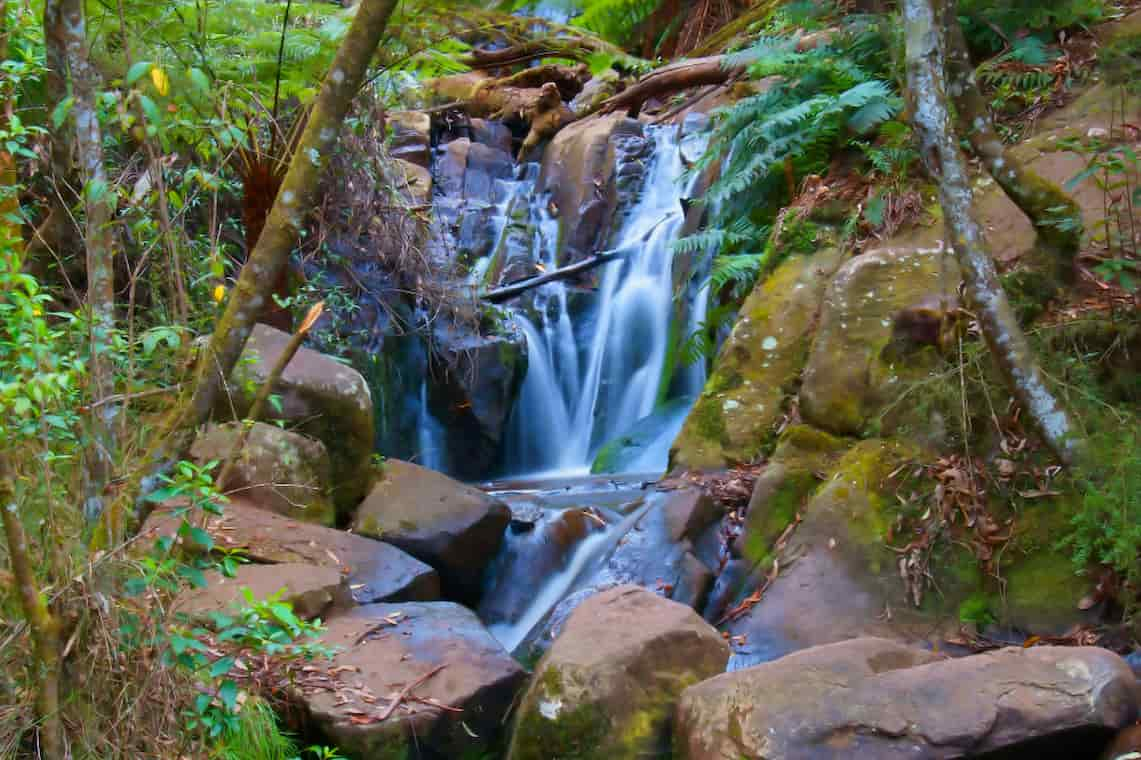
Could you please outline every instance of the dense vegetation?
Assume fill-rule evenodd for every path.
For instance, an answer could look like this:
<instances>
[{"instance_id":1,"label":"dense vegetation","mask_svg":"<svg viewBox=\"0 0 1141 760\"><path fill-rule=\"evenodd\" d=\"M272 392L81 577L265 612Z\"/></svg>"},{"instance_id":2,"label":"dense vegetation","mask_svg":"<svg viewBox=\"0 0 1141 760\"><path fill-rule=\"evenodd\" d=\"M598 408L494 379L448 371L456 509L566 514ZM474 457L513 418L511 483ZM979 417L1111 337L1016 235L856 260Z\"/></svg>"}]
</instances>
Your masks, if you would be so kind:
<instances>
[{"instance_id":1,"label":"dense vegetation","mask_svg":"<svg viewBox=\"0 0 1141 760\"><path fill-rule=\"evenodd\" d=\"M327 71L359 11L330 2L42 0L0 3L0 174L0 497L7 541L0 543L0 755L9 758L214 757L241 760L336 757L336 750L290 739L270 703L303 664L328 654L311 639L320 626L302 621L279 599L258 599L203 626L171 612L170 600L210 572L232 573L243 558L214 546L201 520L226 508L215 479L227 462L185 462L183 410L202 376L195 368L224 312L246 295L237 282L285 178ZM815 250L821 225L836 227L851 252L929 214L933 193L906 110L903 44L891 3L819 2L760 3L600 0L538 5L400 2L354 102L326 159L318 212L301 222L288 285L275 288L273 306L291 326L324 301L323 347L338 353L338 324L357 307L347 290L295 274L341 254L327 247L328 230L418 218L424 209L387 188L385 113L429 103L425 81L473 69L472 50L505 47L536 38L574 41L590 71L626 77L691 53L722 53L726 69L743 69L733 102L712 114L709 147L690 171L720 170L705 194L706 227L677 243L678 253L711 254L713 307L701 331L678 339L684 360L709 362L753 285L792 252ZM1104 191L1105 209L1080 260L1089 282L1114 297L1082 310L1086 290L1066 289L1043 316L1040 298L1007 284L1048 374L1089 443L1087 458L1059 483L1074 506L1069 533L1055 537L1079 573L1112 573L1105 589L1128 622L1141 587L1141 451L1138 447L1138 379L1120 353L1137 332L1139 160L1127 143L1094 134L1073 144ZM958 8L991 114L1002 137L1012 143L1032 131L1034 121L1095 77L1088 28L1120 15L1109 0L964 2ZM915 392L931 408L960 408L953 439L970 456L993 444L992 406L1007 399L974 330L945 355L943 385ZM72 4L86 13L81 39L94 76L59 71L59 31L44 16ZM395 282L426 301L459 298L452 290L433 291L426 268L404 247L385 255ZM177 534L144 548L132 537L150 504L172 498L182 504ZM1105 74L1123 98L1135 96L1138 43L1104 51ZM989 496L1014 512L1025 506L1027 490L995 475ZM1054 466L1049 451L1037 445L1020 460L1027 470ZM263 654L274 664L255 676L234 665ZM458 311L488 309L465 301L449 305Z\"/></svg>"}]
</instances>

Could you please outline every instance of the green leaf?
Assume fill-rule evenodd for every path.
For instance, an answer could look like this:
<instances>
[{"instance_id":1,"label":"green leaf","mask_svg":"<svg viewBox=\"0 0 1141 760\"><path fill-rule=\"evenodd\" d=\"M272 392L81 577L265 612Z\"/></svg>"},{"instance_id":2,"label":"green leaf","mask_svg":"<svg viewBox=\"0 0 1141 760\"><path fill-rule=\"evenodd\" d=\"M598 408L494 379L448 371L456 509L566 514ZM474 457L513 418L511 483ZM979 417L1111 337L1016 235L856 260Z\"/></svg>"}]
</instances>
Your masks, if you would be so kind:
<instances>
[{"instance_id":1,"label":"green leaf","mask_svg":"<svg viewBox=\"0 0 1141 760\"><path fill-rule=\"evenodd\" d=\"M192 526L189 530L189 536L193 542L205 551L211 551L214 546L214 540L210 534L205 530L196 526Z\"/></svg>"},{"instance_id":2,"label":"green leaf","mask_svg":"<svg viewBox=\"0 0 1141 760\"><path fill-rule=\"evenodd\" d=\"M67 119L74 104L74 97L68 96L61 101L53 110L51 116L51 121L55 129L59 130Z\"/></svg>"},{"instance_id":3,"label":"green leaf","mask_svg":"<svg viewBox=\"0 0 1141 760\"><path fill-rule=\"evenodd\" d=\"M194 67L189 69L188 75L192 85L197 89L203 93L208 93L211 89L211 82L207 75L200 69Z\"/></svg>"},{"instance_id":4,"label":"green leaf","mask_svg":"<svg viewBox=\"0 0 1141 760\"><path fill-rule=\"evenodd\" d=\"M209 673L211 678L217 678L226 675L233 667L236 658L227 656L221 658L214 662L210 669Z\"/></svg>"},{"instance_id":5,"label":"green leaf","mask_svg":"<svg viewBox=\"0 0 1141 760\"><path fill-rule=\"evenodd\" d=\"M148 128L153 126L156 130L162 123L162 117L158 107L154 100L145 94L139 94L139 103L149 123Z\"/></svg>"},{"instance_id":6,"label":"green leaf","mask_svg":"<svg viewBox=\"0 0 1141 760\"><path fill-rule=\"evenodd\" d=\"M220 687L218 691L218 697L225 707L232 712L236 709L238 692L238 686L233 680L226 680Z\"/></svg>"},{"instance_id":7,"label":"green leaf","mask_svg":"<svg viewBox=\"0 0 1141 760\"><path fill-rule=\"evenodd\" d=\"M153 65L150 61L138 61L130 67L125 78L125 85L132 86L141 78L149 73Z\"/></svg>"}]
</instances>

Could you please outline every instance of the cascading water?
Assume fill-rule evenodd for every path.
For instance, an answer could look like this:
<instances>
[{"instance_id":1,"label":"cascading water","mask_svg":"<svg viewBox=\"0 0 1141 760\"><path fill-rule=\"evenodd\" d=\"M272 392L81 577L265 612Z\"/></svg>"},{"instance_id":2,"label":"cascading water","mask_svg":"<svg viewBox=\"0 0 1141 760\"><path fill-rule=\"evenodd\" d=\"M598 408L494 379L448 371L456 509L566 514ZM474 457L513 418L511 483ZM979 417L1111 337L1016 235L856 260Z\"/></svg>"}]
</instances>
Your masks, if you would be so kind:
<instances>
[{"instance_id":1,"label":"cascading water","mask_svg":"<svg viewBox=\"0 0 1141 760\"><path fill-rule=\"evenodd\" d=\"M650 126L645 129L652 151L638 200L627 213L614 239L620 258L603 266L598 291L581 307L569 286L559 281L545 285L535 294L536 319L520 313L515 317L527 339L528 369L513 416L507 452L508 468L517 473L564 475L588 472L598 448L652 413L660 397L674 315L674 256L672 248L686 215L681 200L687 196L679 126ZM646 471L664 471L669 447L688 410L684 404L677 407L635 464ZM545 206L536 199L532 213L539 217L536 258L550 270L558 265ZM705 380L701 368L683 371L679 388L672 388L674 395L695 395ZM690 315L690 322L704 318L703 313ZM697 297L694 306L704 306L704 296Z\"/></svg>"}]
</instances>

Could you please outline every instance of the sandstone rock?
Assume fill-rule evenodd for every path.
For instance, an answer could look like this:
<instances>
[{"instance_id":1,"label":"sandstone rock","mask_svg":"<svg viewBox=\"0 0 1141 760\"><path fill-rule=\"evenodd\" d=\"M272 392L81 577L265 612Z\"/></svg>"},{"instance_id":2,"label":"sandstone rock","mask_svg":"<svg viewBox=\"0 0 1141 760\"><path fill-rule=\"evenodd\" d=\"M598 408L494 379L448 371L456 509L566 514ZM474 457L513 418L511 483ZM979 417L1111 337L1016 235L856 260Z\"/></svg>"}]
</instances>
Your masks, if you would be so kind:
<instances>
[{"instance_id":1,"label":"sandstone rock","mask_svg":"<svg viewBox=\"0 0 1141 760\"><path fill-rule=\"evenodd\" d=\"M311 349L301 348L288 365L274 391L281 397L280 411L271 404L265 411L266 418L293 423L298 431L323 443L331 459L333 482L333 498L339 518L345 519L367 491L371 478L371 461L374 437L372 399L364 378L355 370ZM244 417L259 386L264 383L290 337L284 332L260 324L255 326L233 374L228 390L215 409L215 414L221 418Z\"/></svg>"},{"instance_id":2,"label":"sandstone rock","mask_svg":"<svg viewBox=\"0 0 1141 760\"><path fill-rule=\"evenodd\" d=\"M254 600L264 600L281 592L280 600L291 604L296 615L307 620L326 616L335 609L351 606L352 600L346 579L337 568L297 563L272 565L249 564L239 567L234 577L230 578L213 571L206 574L207 585L203 588L190 590L181 595L175 604L175 611L194 616L202 616L211 612L226 612L245 605L247 589Z\"/></svg>"},{"instance_id":3,"label":"sandstone rock","mask_svg":"<svg viewBox=\"0 0 1141 760\"><path fill-rule=\"evenodd\" d=\"M684 691L677 712L678 757L694 760L721 758L878 758L951 758L975 756L1037 742L1033 757L1074 757L1071 739L1096 752L1097 743L1090 744L1090 735L1108 735L1136 719L1141 695L1130 670L1115 654L1096 648L1043 647L1008 649L952 660L928 661L930 654L905 650L888 642L860 639L794 654L775 662L718 676Z\"/></svg>"},{"instance_id":4,"label":"sandstone rock","mask_svg":"<svg viewBox=\"0 0 1141 760\"><path fill-rule=\"evenodd\" d=\"M502 122L476 118L471 118L470 123L471 140L476 143L483 144L508 154L512 154L512 134L510 129Z\"/></svg>"},{"instance_id":5,"label":"sandstone rock","mask_svg":"<svg viewBox=\"0 0 1141 760\"><path fill-rule=\"evenodd\" d=\"M561 757L618 759L669 754L669 725L676 698L683 688L723 671L729 649L718 633L688 608L636 587L624 586L594 596L575 609L564 630L537 666L532 684L521 701L508 756L509 760L544 760Z\"/></svg>"},{"instance_id":6,"label":"sandstone rock","mask_svg":"<svg viewBox=\"0 0 1141 760\"><path fill-rule=\"evenodd\" d=\"M742 306L737 323L717 357L712 374L671 450L671 469L720 469L735 463L752 461L774 437L774 427L784 413L785 398L795 389L809 351L824 288L831 272L840 264L840 252L828 248L811 257L790 256L768 278L758 284Z\"/></svg>"},{"instance_id":7,"label":"sandstone rock","mask_svg":"<svg viewBox=\"0 0 1141 760\"><path fill-rule=\"evenodd\" d=\"M331 465L325 447L320 442L275 426L259 422L254 424L226 485L227 490L239 490L244 498L281 515L324 525L334 525L336 516L330 495ZM191 449L191 456L200 463L212 461L225 462L242 431L242 423L233 422L210 427L197 437Z\"/></svg>"},{"instance_id":8,"label":"sandstone rock","mask_svg":"<svg viewBox=\"0 0 1141 760\"><path fill-rule=\"evenodd\" d=\"M361 604L383 601L431 601L440 598L439 577L434 569L389 544L349 533L300 522L264 510L245 500L234 498L226 505L223 516L209 519L206 529L220 549L240 551L242 555L257 563L314 565L335 570L346 577L354 600ZM141 531L147 539L176 534L181 518L168 511L159 510L149 516Z\"/></svg>"},{"instance_id":9,"label":"sandstone rock","mask_svg":"<svg viewBox=\"0 0 1141 760\"><path fill-rule=\"evenodd\" d=\"M400 171L404 181L403 191L410 204L421 206L425 206L431 203L432 183L432 178L429 170L415 163L398 159L395 163Z\"/></svg>"},{"instance_id":10,"label":"sandstone rock","mask_svg":"<svg viewBox=\"0 0 1141 760\"><path fill-rule=\"evenodd\" d=\"M695 540L703 530L721 516L722 510L701 487L687 486L665 492L663 507L670 538L673 542L679 542L685 539Z\"/></svg>"},{"instance_id":11,"label":"sandstone rock","mask_svg":"<svg viewBox=\"0 0 1141 760\"><path fill-rule=\"evenodd\" d=\"M393 544L435 567L440 572L445 595L473 603L481 593L484 570L497 553L511 514L506 505L477 489L455 481L441 474L410 463L390 459L385 462L383 479L378 482L357 511L353 525L355 532L382 539Z\"/></svg>"},{"instance_id":12,"label":"sandstone rock","mask_svg":"<svg viewBox=\"0 0 1141 760\"><path fill-rule=\"evenodd\" d=\"M619 203L619 189L617 185L618 155L623 149L622 143L643 140L641 125L636 121L619 114L600 118L590 118L572 123L558 132L544 152L538 192L550 193L557 212L560 232L557 259L561 266L573 263L603 246Z\"/></svg>"},{"instance_id":13,"label":"sandstone rock","mask_svg":"<svg viewBox=\"0 0 1141 760\"><path fill-rule=\"evenodd\" d=\"M321 642L339 649L328 669L337 674L331 689L305 688L300 695L312 721L340 750L357 758L453 758L485 756L496 747L512 703L525 678L524 671L481 625L475 614L456 603L369 604L330 621ZM396 694L419 679L423 679L385 721L380 719ZM435 707L433 702L461 712Z\"/></svg>"},{"instance_id":14,"label":"sandstone rock","mask_svg":"<svg viewBox=\"0 0 1141 760\"><path fill-rule=\"evenodd\" d=\"M431 152L431 119L427 113L412 111L401 111L388 114L388 122L393 129L388 152L393 158L405 160L426 169L430 166Z\"/></svg>"},{"instance_id":15,"label":"sandstone rock","mask_svg":"<svg viewBox=\"0 0 1141 760\"><path fill-rule=\"evenodd\" d=\"M827 431L843 435L860 433L888 399L899 393L898 383L923 368L901 367L883 355L892 339L893 316L899 311L914 304L930 294L946 294L950 299L957 291L960 276L952 252L940 245L930 249L910 248L884 248L867 252L848 261L833 277L825 294L820 320L804 372L799 398L803 419Z\"/></svg>"}]
</instances>

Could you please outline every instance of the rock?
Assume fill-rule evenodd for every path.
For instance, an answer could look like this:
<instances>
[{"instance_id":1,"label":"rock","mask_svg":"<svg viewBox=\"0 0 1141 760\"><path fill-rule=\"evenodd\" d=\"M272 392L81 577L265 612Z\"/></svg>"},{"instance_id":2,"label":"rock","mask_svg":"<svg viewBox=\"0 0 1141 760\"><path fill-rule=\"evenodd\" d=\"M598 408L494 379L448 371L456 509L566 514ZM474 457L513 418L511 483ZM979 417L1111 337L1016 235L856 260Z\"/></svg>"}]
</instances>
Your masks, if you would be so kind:
<instances>
[{"instance_id":1,"label":"rock","mask_svg":"<svg viewBox=\"0 0 1141 760\"><path fill-rule=\"evenodd\" d=\"M421 206L426 206L431 203L432 183L432 178L429 170L415 163L397 159L395 163L404 181L404 190L406 198L412 205Z\"/></svg>"},{"instance_id":2,"label":"rock","mask_svg":"<svg viewBox=\"0 0 1141 760\"><path fill-rule=\"evenodd\" d=\"M508 760L544 760L562 757L619 759L669 755L669 726L675 702L682 689L722 671L729 652L719 633L688 608L636 587L623 586L599 594L582 603L571 616L563 632L537 666L532 683L521 700Z\"/></svg>"},{"instance_id":3,"label":"rock","mask_svg":"<svg viewBox=\"0 0 1141 760\"><path fill-rule=\"evenodd\" d=\"M437 418L447 420L450 472L464 479L478 479L492 469L501 451L507 423L528 366L525 341L521 332L507 335L480 335L468 325L458 324L446 319L436 319L433 346L439 366L431 386L429 400Z\"/></svg>"},{"instance_id":4,"label":"rock","mask_svg":"<svg viewBox=\"0 0 1141 760\"><path fill-rule=\"evenodd\" d=\"M456 603L369 604L330 621L320 641L339 650L326 670L336 673L331 690L304 685L300 695L311 721L343 752L357 758L443 758L484 757L497 746L508 712L525 679L524 671L483 627L473 613ZM379 720L389 706L393 694L424 678L387 720ZM432 702L461 710L456 712L432 706Z\"/></svg>"},{"instance_id":5,"label":"rock","mask_svg":"<svg viewBox=\"0 0 1141 760\"><path fill-rule=\"evenodd\" d=\"M409 162L425 169L429 168L431 157L431 119L427 113L412 111L402 111L388 113L388 122L392 127L392 135L389 145L388 152L391 157Z\"/></svg>"},{"instance_id":6,"label":"rock","mask_svg":"<svg viewBox=\"0 0 1141 760\"><path fill-rule=\"evenodd\" d=\"M784 414L785 399L794 391L809 352L820 303L829 274L841 263L841 253L830 247L810 257L791 255L767 278L756 286L743 305L736 324L718 355L712 374L671 449L670 469L720 469L736 463L753 461L775 437L775 426Z\"/></svg>"},{"instance_id":7,"label":"rock","mask_svg":"<svg viewBox=\"0 0 1141 760\"><path fill-rule=\"evenodd\" d=\"M685 486L672 490L666 491L662 507L669 532L669 538L676 543L684 539L695 540L708 526L721 517L723 511L701 487Z\"/></svg>"},{"instance_id":8,"label":"rock","mask_svg":"<svg viewBox=\"0 0 1141 760\"><path fill-rule=\"evenodd\" d=\"M371 461L374 439L372 399L364 378L355 370L311 349L301 348L290 362L274 390L281 398L280 408L270 403L265 411L266 418L295 425L298 431L324 443L331 461L333 481L332 495L339 519L346 519L368 489L372 476ZM254 328L234 371L226 392L215 409L216 417L241 419L248 411L256 391L265 381L290 337L286 333L258 323Z\"/></svg>"},{"instance_id":9,"label":"rock","mask_svg":"<svg viewBox=\"0 0 1141 760\"><path fill-rule=\"evenodd\" d=\"M675 601L688 606L696 610L700 610L709 596L714 583L714 572L693 553L687 551L682 555L681 568L676 584L670 591L670 598Z\"/></svg>"},{"instance_id":10,"label":"rock","mask_svg":"<svg viewBox=\"0 0 1141 760\"><path fill-rule=\"evenodd\" d=\"M507 506L477 489L455 481L441 474L410 463L390 459L385 462L383 479L376 484L355 515L353 527L356 532L389 542L436 568L440 573L445 596L474 603L482 592L484 571L499 549L511 513Z\"/></svg>"},{"instance_id":11,"label":"rock","mask_svg":"<svg viewBox=\"0 0 1141 760\"><path fill-rule=\"evenodd\" d=\"M258 421L253 426L226 485L226 490L239 490L247 500L284 516L324 525L333 525L337 517L330 497L331 465L325 447L320 442ZM200 464L212 461L225 462L242 431L242 423L232 422L211 426L198 436L191 448L191 456Z\"/></svg>"},{"instance_id":12,"label":"rock","mask_svg":"<svg viewBox=\"0 0 1141 760\"><path fill-rule=\"evenodd\" d=\"M894 315L932 293L953 296L958 290L959 276L953 253L941 245L931 248L881 248L852 258L834 275L825 294L818 327L804 372L799 396L801 413L806 421L829 432L844 435L857 435L889 399L898 395L898 383L924 368L909 366L906 370L883 355L892 340Z\"/></svg>"},{"instance_id":13,"label":"rock","mask_svg":"<svg viewBox=\"0 0 1141 760\"><path fill-rule=\"evenodd\" d=\"M544 152L538 191L551 194L560 229L557 259L560 266L571 264L604 247L619 201L619 191L616 173L620 168L619 154L626 149L625 143L642 143L644 139L640 123L621 114L585 119L569 124L558 132Z\"/></svg>"},{"instance_id":14,"label":"rock","mask_svg":"<svg viewBox=\"0 0 1141 760\"><path fill-rule=\"evenodd\" d=\"M1038 746L1023 756L1076 757L1076 747L1097 748L1096 735L1106 736L1136 719L1141 695L1129 669L1117 656L1103 649L1055 647L1011 648L959 659L928 661L930 654L906 651L888 642L861 639L802 652L765 665L721 675L684 691L677 712L678 755L687 760L722 758L930 758L972 757L1021 746Z\"/></svg>"},{"instance_id":15,"label":"rock","mask_svg":"<svg viewBox=\"0 0 1141 760\"><path fill-rule=\"evenodd\" d=\"M335 570L347 578L354 600L361 604L382 601L431 601L440 598L439 577L434 569L389 544L349 533L300 522L264 510L245 500L232 498L221 517L210 517L206 529L220 549L237 551L255 563L314 565ZM156 510L145 521L142 532L148 539L175 535L182 518L164 510Z\"/></svg>"},{"instance_id":16,"label":"rock","mask_svg":"<svg viewBox=\"0 0 1141 760\"><path fill-rule=\"evenodd\" d=\"M502 122L476 118L471 118L470 123L471 140L476 143L482 144L508 154L513 153L512 144L512 134L510 129Z\"/></svg>"},{"instance_id":17,"label":"rock","mask_svg":"<svg viewBox=\"0 0 1141 760\"><path fill-rule=\"evenodd\" d=\"M569 105L572 112L580 115L601 104L604 100L617 93L620 80L618 72L611 68L607 68L587 81L583 88L571 101Z\"/></svg>"},{"instance_id":18,"label":"rock","mask_svg":"<svg viewBox=\"0 0 1141 760\"><path fill-rule=\"evenodd\" d=\"M662 404L649 415L638 420L618 436L610 440L599 449L591 467L591 472L595 474L633 472L662 472L665 462L656 462L654 453L675 437L694 400L693 397L680 397Z\"/></svg>"},{"instance_id":19,"label":"rock","mask_svg":"<svg viewBox=\"0 0 1141 760\"><path fill-rule=\"evenodd\" d=\"M232 579L213 571L206 573L207 586L183 593L175 602L174 611L197 617L213 612L232 611L246 604L245 591L249 591L254 600L265 600L281 592L280 601L290 603L296 616L306 620L327 616L333 609L351 606L352 600L346 579L337 568L298 563L271 565L252 564L240 566Z\"/></svg>"}]
</instances>

